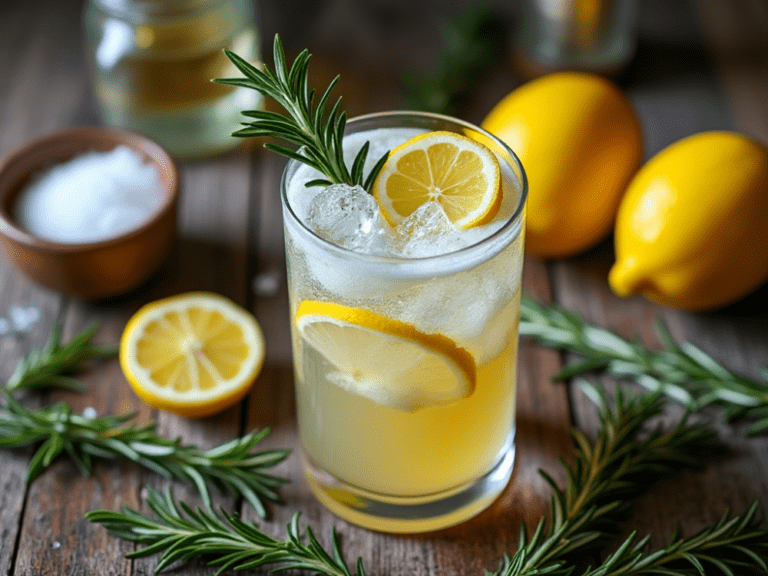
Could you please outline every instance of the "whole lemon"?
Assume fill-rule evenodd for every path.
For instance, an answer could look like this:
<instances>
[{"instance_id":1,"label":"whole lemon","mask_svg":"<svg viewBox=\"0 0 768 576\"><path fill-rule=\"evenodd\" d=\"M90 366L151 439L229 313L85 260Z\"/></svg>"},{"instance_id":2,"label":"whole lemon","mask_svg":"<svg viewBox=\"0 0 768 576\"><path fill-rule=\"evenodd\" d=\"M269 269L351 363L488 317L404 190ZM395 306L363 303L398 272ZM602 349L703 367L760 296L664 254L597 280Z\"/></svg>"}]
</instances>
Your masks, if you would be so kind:
<instances>
[{"instance_id":1,"label":"whole lemon","mask_svg":"<svg viewBox=\"0 0 768 576\"><path fill-rule=\"evenodd\" d=\"M637 117L631 105L617 86L602 77L585 73L563 72L548 75L520 86L497 104L482 123L482 127L499 137L519 156L528 177L529 185L526 231L526 250L541 257L563 257L583 251L595 244L608 234L613 224L620 197L642 160L642 133Z\"/></svg>"},{"instance_id":2,"label":"whole lemon","mask_svg":"<svg viewBox=\"0 0 768 576\"><path fill-rule=\"evenodd\" d=\"M609 274L609 282L614 292L622 297L639 292L657 302L682 309L699 310L718 308L750 293L768 278L768 148L740 134L729 132L705 132L688 137L669 146L648 161L633 179L619 207L615 231L616 261Z\"/></svg>"}]
</instances>

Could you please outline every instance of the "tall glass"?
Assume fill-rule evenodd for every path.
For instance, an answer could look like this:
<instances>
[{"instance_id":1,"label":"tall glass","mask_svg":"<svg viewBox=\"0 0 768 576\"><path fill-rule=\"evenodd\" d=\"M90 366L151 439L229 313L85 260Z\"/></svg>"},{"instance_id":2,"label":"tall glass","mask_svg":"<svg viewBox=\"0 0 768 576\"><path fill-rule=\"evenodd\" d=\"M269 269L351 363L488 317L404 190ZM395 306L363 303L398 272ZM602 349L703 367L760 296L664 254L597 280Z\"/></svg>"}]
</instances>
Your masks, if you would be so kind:
<instances>
[{"instance_id":1,"label":"tall glass","mask_svg":"<svg viewBox=\"0 0 768 576\"><path fill-rule=\"evenodd\" d=\"M297 161L288 162L281 186L283 206L298 417L305 476L314 495L336 515L367 528L388 532L419 532L440 529L469 519L492 503L510 480L514 458L516 365L527 183L523 168L512 151L492 135L468 123L444 116L413 112L388 112L356 118L348 122L346 135L370 131L373 143L397 128L418 131L447 130L480 140L497 155L501 169L504 199L497 222L486 231L488 235L462 249L442 255L419 258L391 257L357 253L323 240L304 223L292 195L303 169ZM377 327L385 332L395 323L438 338L447 338L470 359L475 375L474 387L458 398L415 406L399 406L373 394L362 395L338 383L358 375L339 373L349 369L327 354L327 345L315 346L297 322L297 311L306 302L339 305L353 313L382 319ZM388 373L399 370L385 352L361 359L371 385L376 386L376 370ZM348 355L362 354L352 342L326 344L345 347Z\"/></svg>"}]
</instances>

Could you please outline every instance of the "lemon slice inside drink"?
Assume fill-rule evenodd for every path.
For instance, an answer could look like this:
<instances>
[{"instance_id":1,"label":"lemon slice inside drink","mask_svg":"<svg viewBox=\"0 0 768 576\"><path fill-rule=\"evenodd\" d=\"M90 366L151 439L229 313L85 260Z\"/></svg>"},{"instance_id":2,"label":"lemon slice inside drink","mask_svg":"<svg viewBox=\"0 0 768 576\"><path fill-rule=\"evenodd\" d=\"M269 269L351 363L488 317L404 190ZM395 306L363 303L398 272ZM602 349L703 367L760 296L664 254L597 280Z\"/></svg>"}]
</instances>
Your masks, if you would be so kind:
<instances>
[{"instance_id":1,"label":"lemon slice inside drink","mask_svg":"<svg viewBox=\"0 0 768 576\"><path fill-rule=\"evenodd\" d=\"M191 417L208 416L221 411L242 399L247 393L261 369L264 357L264 339L260 328L253 315L230 300L214 293L193 292L159 300L140 308L129 321L122 335L120 345L120 363L126 378L138 396L150 406Z\"/></svg>"},{"instance_id":2,"label":"lemon slice inside drink","mask_svg":"<svg viewBox=\"0 0 768 576\"><path fill-rule=\"evenodd\" d=\"M373 185L372 193L378 202L383 216L394 227L424 204L431 201L439 203L455 228L465 229L487 223L497 214L502 200L500 169L497 159L491 150L476 140L452 132L436 131L419 135L409 140L392 151Z\"/></svg>"},{"instance_id":3,"label":"lemon slice inside drink","mask_svg":"<svg viewBox=\"0 0 768 576\"><path fill-rule=\"evenodd\" d=\"M300 336L333 366L333 371L327 376L330 381L352 393L365 397L379 404L406 412L455 402L472 394L475 384L475 363L471 355L448 337L438 334L425 334L412 325L365 310L327 302L303 301L297 312L296 323Z\"/></svg>"}]
</instances>

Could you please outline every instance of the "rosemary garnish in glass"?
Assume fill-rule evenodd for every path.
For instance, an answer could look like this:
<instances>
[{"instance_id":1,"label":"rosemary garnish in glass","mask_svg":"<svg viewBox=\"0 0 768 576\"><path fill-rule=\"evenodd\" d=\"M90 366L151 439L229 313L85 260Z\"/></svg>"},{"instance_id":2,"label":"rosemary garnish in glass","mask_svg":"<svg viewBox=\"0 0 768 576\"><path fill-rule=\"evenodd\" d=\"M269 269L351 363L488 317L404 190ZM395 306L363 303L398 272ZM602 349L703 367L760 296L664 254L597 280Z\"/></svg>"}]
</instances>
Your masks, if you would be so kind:
<instances>
[{"instance_id":1,"label":"rosemary garnish in glass","mask_svg":"<svg viewBox=\"0 0 768 576\"><path fill-rule=\"evenodd\" d=\"M369 192L388 155L381 156L366 178L363 173L370 143L365 144L357 154L349 170L345 163L342 141L346 124L346 114L341 109L340 97L326 114L331 92L338 81L339 76L335 77L316 103L314 90L308 89L308 67L311 56L307 50L302 51L289 68L280 38L276 34L273 45L274 70L265 64L263 72L231 51L225 51L226 55L245 77L238 78L215 79L214 82L253 89L274 100L284 108L289 116L265 110L244 111L243 115L250 119L243 128L235 132L232 136L247 137L268 137L284 140L297 146L296 150L270 142L264 144L265 148L313 167L327 177L309 182L307 186L339 184L359 185Z\"/></svg>"}]
</instances>

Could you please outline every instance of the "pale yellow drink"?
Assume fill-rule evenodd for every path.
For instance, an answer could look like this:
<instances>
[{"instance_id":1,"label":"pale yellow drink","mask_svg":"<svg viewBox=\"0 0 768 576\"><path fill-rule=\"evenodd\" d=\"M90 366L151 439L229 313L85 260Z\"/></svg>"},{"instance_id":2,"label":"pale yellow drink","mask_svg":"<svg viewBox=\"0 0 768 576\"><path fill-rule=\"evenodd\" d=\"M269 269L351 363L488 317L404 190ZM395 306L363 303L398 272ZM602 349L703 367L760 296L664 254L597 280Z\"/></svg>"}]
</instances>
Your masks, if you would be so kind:
<instances>
[{"instance_id":1,"label":"pale yellow drink","mask_svg":"<svg viewBox=\"0 0 768 576\"><path fill-rule=\"evenodd\" d=\"M364 527L391 532L413 532L437 529L463 521L489 505L505 487L511 474L514 452L515 383L525 190L524 172L510 151L491 139L485 141L498 155L502 171L504 199L498 216L489 224L469 233L452 253L421 258L358 254L323 241L301 224L302 210L293 194L313 194L295 183L308 177L308 171L294 163L287 168L284 184L285 220L298 417L307 480L316 496L335 513ZM413 328L421 334L447 339L465 354L473 365L474 387L463 396L440 401L401 399L364 393L343 383L360 375L346 374L336 358L339 353L357 360L375 387L377 370L391 387L392 371L399 369L397 351L392 357L387 338L382 338L382 347L372 354L370 340L352 338L348 343L313 341L297 326L297 314L303 302L339 304L352 311L362 310ZM478 129L447 118L421 114L395 113L367 117L350 123L348 132L362 131L365 135L351 137L359 144L368 138L388 149L421 130L449 130L464 132ZM428 388L431 374L420 375ZM415 397L420 393L417 379Z\"/></svg>"}]
</instances>

